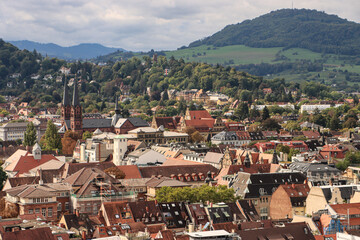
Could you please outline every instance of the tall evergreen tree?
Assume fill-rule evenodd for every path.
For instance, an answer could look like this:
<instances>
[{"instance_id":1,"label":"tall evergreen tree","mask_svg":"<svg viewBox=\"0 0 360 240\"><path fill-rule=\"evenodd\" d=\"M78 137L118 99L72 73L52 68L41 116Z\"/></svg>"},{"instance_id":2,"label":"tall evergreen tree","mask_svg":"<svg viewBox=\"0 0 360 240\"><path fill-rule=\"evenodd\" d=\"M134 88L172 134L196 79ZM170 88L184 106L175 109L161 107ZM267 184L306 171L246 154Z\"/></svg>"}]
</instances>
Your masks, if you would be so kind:
<instances>
[{"instance_id":1,"label":"tall evergreen tree","mask_svg":"<svg viewBox=\"0 0 360 240\"><path fill-rule=\"evenodd\" d=\"M45 142L45 144L44 149L49 150L63 149L62 148L61 139L57 131L57 129L53 122L50 119L47 123L47 126L46 131L44 136Z\"/></svg>"},{"instance_id":2,"label":"tall evergreen tree","mask_svg":"<svg viewBox=\"0 0 360 240\"><path fill-rule=\"evenodd\" d=\"M335 115L331 118L329 126L331 130L336 130L340 128L340 122L339 118Z\"/></svg>"},{"instance_id":3,"label":"tall evergreen tree","mask_svg":"<svg viewBox=\"0 0 360 240\"><path fill-rule=\"evenodd\" d=\"M29 123L28 124L26 130L24 134L24 138L23 143L24 146L33 146L36 142L37 136L35 127L33 123L31 122Z\"/></svg>"},{"instance_id":4,"label":"tall evergreen tree","mask_svg":"<svg viewBox=\"0 0 360 240\"><path fill-rule=\"evenodd\" d=\"M268 108L265 106L262 112L262 119L263 121L269 118L270 118L270 116Z\"/></svg>"}]
</instances>

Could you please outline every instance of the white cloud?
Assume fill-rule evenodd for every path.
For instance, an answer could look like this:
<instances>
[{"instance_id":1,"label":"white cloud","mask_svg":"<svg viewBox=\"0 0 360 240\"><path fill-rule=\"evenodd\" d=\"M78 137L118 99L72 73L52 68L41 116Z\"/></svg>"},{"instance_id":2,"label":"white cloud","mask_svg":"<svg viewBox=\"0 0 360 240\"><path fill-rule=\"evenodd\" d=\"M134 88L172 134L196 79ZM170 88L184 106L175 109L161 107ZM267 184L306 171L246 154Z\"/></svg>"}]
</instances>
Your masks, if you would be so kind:
<instances>
[{"instance_id":1,"label":"white cloud","mask_svg":"<svg viewBox=\"0 0 360 240\"><path fill-rule=\"evenodd\" d=\"M274 10L284 8L290 8L293 2L295 8L317 9L331 14L335 14L352 21L360 22L360 0L274 0L270 1L264 0L152 0L104 0L100 1L90 0L17 0L15 1L0 1L0 37L9 40L21 40L26 39L41 42L51 42L66 46L87 42L100 43L107 46L120 47L130 50L173 49L210 35L220 30L227 25L237 23L247 19L251 19Z\"/></svg>"}]
</instances>

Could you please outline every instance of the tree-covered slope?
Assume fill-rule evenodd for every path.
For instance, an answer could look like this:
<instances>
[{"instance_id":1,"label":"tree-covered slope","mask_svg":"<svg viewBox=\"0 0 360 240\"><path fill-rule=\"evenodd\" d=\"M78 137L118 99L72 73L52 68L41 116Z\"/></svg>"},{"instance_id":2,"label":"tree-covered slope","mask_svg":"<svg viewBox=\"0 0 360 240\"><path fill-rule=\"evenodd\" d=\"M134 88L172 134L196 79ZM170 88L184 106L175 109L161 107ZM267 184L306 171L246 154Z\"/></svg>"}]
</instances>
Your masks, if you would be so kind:
<instances>
[{"instance_id":1,"label":"tree-covered slope","mask_svg":"<svg viewBox=\"0 0 360 240\"><path fill-rule=\"evenodd\" d=\"M352 22L342 19L335 15L331 15L314 10L298 9L283 9L274 11L251 20L247 20L237 24L227 26L222 30L207 38L190 43L189 47L194 47L202 45L226 46L231 45L242 45L265 48L270 47L278 47L291 48L295 47L308 49L316 52L352 55L360 55L360 24Z\"/></svg>"}]
</instances>

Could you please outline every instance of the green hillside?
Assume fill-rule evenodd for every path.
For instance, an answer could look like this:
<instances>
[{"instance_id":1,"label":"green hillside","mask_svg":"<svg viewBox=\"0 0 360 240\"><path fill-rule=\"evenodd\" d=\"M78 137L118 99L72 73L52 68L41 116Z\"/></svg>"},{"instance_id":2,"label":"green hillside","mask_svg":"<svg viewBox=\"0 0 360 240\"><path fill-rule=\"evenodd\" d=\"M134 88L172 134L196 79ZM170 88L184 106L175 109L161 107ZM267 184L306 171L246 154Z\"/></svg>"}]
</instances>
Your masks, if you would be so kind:
<instances>
[{"instance_id":1,"label":"green hillside","mask_svg":"<svg viewBox=\"0 0 360 240\"><path fill-rule=\"evenodd\" d=\"M234 45L243 45L251 47L264 48L274 47L291 48L302 48L321 53L330 53L350 55L360 55L360 24L348 21L337 16L328 14L314 10L298 9L283 9L274 11L251 20L247 20L240 23L227 26L222 30L205 39L196 41L190 44L189 47L197 47L203 45L212 45L216 47Z\"/></svg>"}]
</instances>

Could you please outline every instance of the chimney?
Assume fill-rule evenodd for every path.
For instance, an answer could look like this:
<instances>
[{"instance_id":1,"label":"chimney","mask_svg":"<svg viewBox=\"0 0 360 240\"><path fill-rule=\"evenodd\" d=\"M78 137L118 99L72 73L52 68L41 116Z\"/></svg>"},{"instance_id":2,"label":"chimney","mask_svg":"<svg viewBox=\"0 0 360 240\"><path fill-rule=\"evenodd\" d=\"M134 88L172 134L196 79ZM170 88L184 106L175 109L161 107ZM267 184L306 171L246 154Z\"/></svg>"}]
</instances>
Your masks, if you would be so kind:
<instances>
[{"instance_id":1,"label":"chimney","mask_svg":"<svg viewBox=\"0 0 360 240\"><path fill-rule=\"evenodd\" d=\"M293 182L292 187L294 190L295 188L295 184Z\"/></svg>"},{"instance_id":2,"label":"chimney","mask_svg":"<svg viewBox=\"0 0 360 240\"><path fill-rule=\"evenodd\" d=\"M146 207L146 211L148 214L149 210L148 206L146 206Z\"/></svg>"},{"instance_id":3,"label":"chimney","mask_svg":"<svg viewBox=\"0 0 360 240\"><path fill-rule=\"evenodd\" d=\"M30 146L26 146L26 151L29 152L30 152ZM4 149L5 152L5 146L3 147Z\"/></svg>"},{"instance_id":4,"label":"chimney","mask_svg":"<svg viewBox=\"0 0 360 240\"><path fill-rule=\"evenodd\" d=\"M76 216L79 217L79 210L77 208L75 211Z\"/></svg>"},{"instance_id":5,"label":"chimney","mask_svg":"<svg viewBox=\"0 0 360 240\"><path fill-rule=\"evenodd\" d=\"M86 231L82 231L82 240L86 240L87 239L86 236Z\"/></svg>"}]
</instances>

